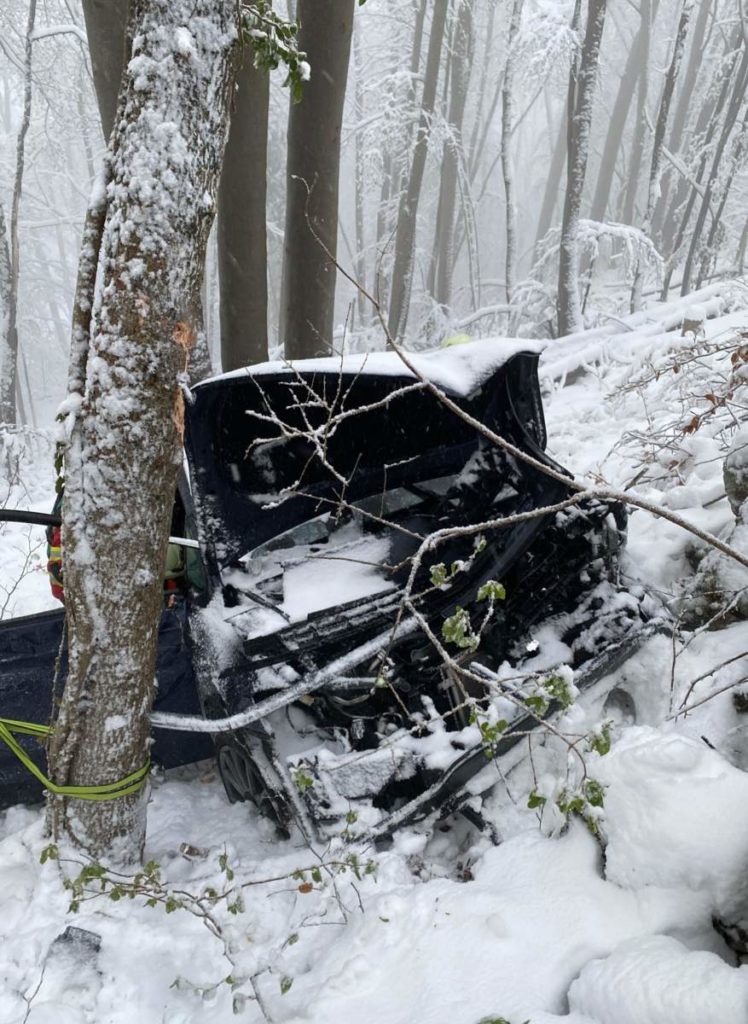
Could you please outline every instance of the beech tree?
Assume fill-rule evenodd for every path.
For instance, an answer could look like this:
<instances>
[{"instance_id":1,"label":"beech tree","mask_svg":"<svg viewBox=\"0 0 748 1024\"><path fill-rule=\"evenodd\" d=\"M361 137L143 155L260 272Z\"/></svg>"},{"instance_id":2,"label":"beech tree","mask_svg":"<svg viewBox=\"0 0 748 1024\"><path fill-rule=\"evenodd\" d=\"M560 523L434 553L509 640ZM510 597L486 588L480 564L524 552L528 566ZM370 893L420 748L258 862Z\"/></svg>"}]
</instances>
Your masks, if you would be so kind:
<instances>
[{"instance_id":1,"label":"beech tree","mask_svg":"<svg viewBox=\"0 0 748 1024\"><path fill-rule=\"evenodd\" d=\"M643 233L649 237L652 232L652 225L655 207L660 190L665 134L668 122L669 113L684 49L688 26L694 0L684 0L680 15L670 63L665 79L654 129L646 206L642 226ZM632 291L631 308L632 312L641 308L643 271L639 260L636 267Z\"/></svg>"},{"instance_id":2,"label":"beech tree","mask_svg":"<svg viewBox=\"0 0 748 1024\"><path fill-rule=\"evenodd\" d=\"M0 423L15 424L17 419L16 395L18 352L18 310L20 263L19 236L19 222L26 156L26 139L31 119L33 34L36 15L36 0L30 0L24 45L24 99L22 119L16 142L15 172L11 208L10 225L6 224L4 212L0 209Z\"/></svg>"},{"instance_id":3,"label":"beech tree","mask_svg":"<svg viewBox=\"0 0 748 1024\"><path fill-rule=\"evenodd\" d=\"M252 46L247 44L243 50L232 101L231 120L218 197L217 242L218 252L222 370L227 371L268 359L268 282L266 212L267 141L269 100L269 74L267 69L254 67Z\"/></svg>"},{"instance_id":4,"label":"beech tree","mask_svg":"<svg viewBox=\"0 0 748 1024\"><path fill-rule=\"evenodd\" d=\"M395 250L388 324L389 333L396 338L404 333L407 323L415 254L417 216L428 150L431 117L434 108L448 4L448 0L436 0L432 18L421 105L421 111L407 184L400 196L395 243Z\"/></svg>"},{"instance_id":5,"label":"beech tree","mask_svg":"<svg viewBox=\"0 0 748 1024\"><path fill-rule=\"evenodd\" d=\"M339 177L342 120L351 46L355 0L299 0L296 13L300 23L299 47L307 56L312 69L301 103L289 103L286 208L281 307L281 337L287 359L330 354L333 334L336 269L331 259L337 252Z\"/></svg>"},{"instance_id":6,"label":"beech tree","mask_svg":"<svg viewBox=\"0 0 748 1024\"><path fill-rule=\"evenodd\" d=\"M66 496L63 527L69 666L66 684L49 749L50 775L60 785L96 786L119 783L147 763L162 578L177 470L181 460L183 409L182 389L199 322L199 296L207 238L213 216L228 119L239 14L235 0L131 0L125 68L103 176L92 199L85 226L75 307L67 401L62 405ZM145 797L138 792L98 802L66 796L51 797L48 820L53 835L66 837L93 856L110 855L127 862L140 858L145 832Z\"/></svg>"},{"instance_id":7,"label":"beech tree","mask_svg":"<svg viewBox=\"0 0 748 1024\"><path fill-rule=\"evenodd\" d=\"M606 0L589 0L585 36L579 59L572 66L569 83L567 139L567 182L559 250L559 270L557 307L559 336L582 329L582 314L578 287L579 269L579 252L577 238L579 218L587 166L593 103L600 47L606 14ZM575 16L580 13L581 0L577 0Z\"/></svg>"},{"instance_id":8,"label":"beech tree","mask_svg":"<svg viewBox=\"0 0 748 1024\"><path fill-rule=\"evenodd\" d=\"M251 44L246 43L237 57L236 87L231 99L231 122L218 198L218 229L219 297L222 369L229 370L267 358L268 312L266 217L266 188L269 76L267 68L255 68ZM129 0L82 0L96 94L104 136L108 139L113 128L126 50L126 26ZM193 377L199 378L212 372L206 345L199 331L198 346L193 357Z\"/></svg>"}]
</instances>

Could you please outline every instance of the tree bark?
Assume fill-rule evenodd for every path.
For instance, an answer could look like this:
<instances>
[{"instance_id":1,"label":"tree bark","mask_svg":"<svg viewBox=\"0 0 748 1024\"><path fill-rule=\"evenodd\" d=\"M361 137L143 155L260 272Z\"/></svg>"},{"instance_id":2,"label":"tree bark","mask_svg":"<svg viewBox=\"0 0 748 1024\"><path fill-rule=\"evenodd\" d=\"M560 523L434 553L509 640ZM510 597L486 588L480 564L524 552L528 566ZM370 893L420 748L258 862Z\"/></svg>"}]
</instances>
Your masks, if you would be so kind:
<instances>
[{"instance_id":1,"label":"tree bark","mask_svg":"<svg viewBox=\"0 0 748 1024\"><path fill-rule=\"evenodd\" d=\"M514 50L516 39L519 29L523 0L514 0L511 14L507 44L507 53L502 94L502 119L501 158L505 199L506 241L505 264L505 287L507 303L511 303L515 281L516 259L516 214L513 171L510 149L513 117L513 93L516 58Z\"/></svg>"},{"instance_id":2,"label":"tree bark","mask_svg":"<svg viewBox=\"0 0 748 1024\"><path fill-rule=\"evenodd\" d=\"M621 151L624 133L644 56L645 33L640 25L630 47L626 63L610 118L603 148L601 161L594 195L591 208L591 219L603 222L606 218L617 160ZM652 17L656 16L659 0L654 0Z\"/></svg>"},{"instance_id":3,"label":"tree bark","mask_svg":"<svg viewBox=\"0 0 748 1024\"><path fill-rule=\"evenodd\" d=\"M7 306L4 302L2 327L3 343L2 362L0 366L0 422L15 424L17 419L16 393L18 369L18 304L20 277L19 219L25 166L26 138L31 122L33 36L36 14L36 0L30 0L24 51L24 106L16 144L16 162L9 231L9 285L7 293Z\"/></svg>"},{"instance_id":4,"label":"tree bark","mask_svg":"<svg viewBox=\"0 0 748 1024\"><path fill-rule=\"evenodd\" d=\"M420 116L410 172L407 185L400 198L395 243L395 255L392 276L392 287L388 321L389 333L395 338L401 337L406 329L412 280L418 208L427 157L431 115L434 109L448 5L448 0L435 0L426 66Z\"/></svg>"},{"instance_id":5,"label":"tree bark","mask_svg":"<svg viewBox=\"0 0 748 1024\"><path fill-rule=\"evenodd\" d=\"M689 21L693 5L693 0L684 0L680 15L670 63L665 79L655 126L652 149L646 208L641 229L645 235L651 236L652 222L656 202L659 194L664 142L672 99L684 50ZM642 300L643 272L638 259L633 281L631 303L631 312L636 312L641 308Z\"/></svg>"},{"instance_id":6,"label":"tree bark","mask_svg":"<svg viewBox=\"0 0 748 1024\"><path fill-rule=\"evenodd\" d=\"M640 32L641 36L636 118L632 135L630 157L626 173L626 187L624 191L621 213L622 222L634 225L642 166L644 155L644 145L648 130L646 114L648 96L653 9L651 0L641 0L640 8L641 20Z\"/></svg>"},{"instance_id":7,"label":"tree bark","mask_svg":"<svg viewBox=\"0 0 748 1024\"><path fill-rule=\"evenodd\" d=\"M605 22L606 0L590 0L584 41L578 67L573 66L570 75L568 125L567 183L559 247L559 271L557 305L559 335L564 335L581 329L583 325L581 305L578 287L579 270L578 229L579 216L586 173L593 105L600 46Z\"/></svg>"},{"instance_id":8,"label":"tree bark","mask_svg":"<svg viewBox=\"0 0 748 1024\"><path fill-rule=\"evenodd\" d=\"M288 129L287 190L281 311L281 333L286 358L293 359L329 354L332 349L336 271L333 261L337 252L339 179L342 119L351 47L355 0L299 0L297 12L300 23L298 47L307 53L312 72L300 103L290 102Z\"/></svg>"},{"instance_id":9,"label":"tree bark","mask_svg":"<svg viewBox=\"0 0 748 1024\"><path fill-rule=\"evenodd\" d=\"M103 132L107 140L111 134L114 123L126 51L126 30L129 0L82 0L96 95Z\"/></svg>"},{"instance_id":10,"label":"tree bark","mask_svg":"<svg viewBox=\"0 0 748 1024\"><path fill-rule=\"evenodd\" d=\"M536 232L533 261L536 262L540 254L541 244L551 227L567 155L567 131L566 124L562 121L559 127L558 133L552 155Z\"/></svg>"},{"instance_id":11,"label":"tree bark","mask_svg":"<svg viewBox=\"0 0 748 1024\"><path fill-rule=\"evenodd\" d=\"M110 142L105 175L92 200L84 232L73 326L66 419L64 538L69 667L65 690L49 748L50 771L56 784L85 786L114 784L147 762L163 569L177 472L181 459L183 408L180 385L194 340L206 242L212 218L227 124L238 10L233 0L131 0L132 55L122 86L117 123ZM140 858L145 834L145 798L143 792L104 801L52 796L47 819L53 835L65 837L91 855L131 862Z\"/></svg>"},{"instance_id":12,"label":"tree bark","mask_svg":"<svg viewBox=\"0 0 748 1024\"><path fill-rule=\"evenodd\" d=\"M254 67L251 46L245 45L242 55L242 65L237 74L229 132L218 194L217 251L219 272L221 359L223 372L266 360L268 356L268 303L266 218L267 178L267 148L269 97L269 73Z\"/></svg>"},{"instance_id":13,"label":"tree bark","mask_svg":"<svg viewBox=\"0 0 748 1024\"><path fill-rule=\"evenodd\" d=\"M11 317L12 268L8 230L3 206L0 203L0 424L15 424L16 418L15 400L17 355L17 331L15 323Z\"/></svg>"},{"instance_id":14,"label":"tree bark","mask_svg":"<svg viewBox=\"0 0 748 1024\"><path fill-rule=\"evenodd\" d=\"M746 149L748 126L748 108L744 113L741 126L733 140L732 152L729 171L724 177L724 181L720 190L720 200L717 209L713 212L712 221L703 252L699 261L699 269L696 284L696 290L700 288L711 266L716 263L716 245L721 228L722 219L727 201L738 170L743 165Z\"/></svg>"},{"instance_id":15,"label":"tree bark","mask_svg":"<svg viewBox=\"0 0 748 1024\"><path fill-rule=\"evenodd\" d=\"M675 154L679 153L694 91L713 27L716 20L716 13L710 0L701 0L693 31L689 54L674 110L672 125L668 140L668 147L671 153ZM672 174L664 174L652 222L652 235L662 252L661 235L672 182ZM712 19L708 30L707 23L711 11Z\"/></svg>"},{"instance_id":16,"label":"tree bark","mask_svg":"<svg viewBox=\"0 0 748 1024\"><path fill-rule=\"evenodd\" d=\"M681 288L681 295L688 295L691 285L691 278L707 216L711 207L711 201L717 185L721 161L729 139L735 126L748 84L748 46L744 45L743 50L733 89L712 160L710 171L693 231L684 267Z\"/></svg>"},{"instance_id":17,"label":"tree bark","mask_svg":"<svg viewBox=\"0 0 748 1024\"><path fill-rule=\"evenodd\" d=\"M450 63L452 67L448 118L452 139L447 141L442 163L435 235L433 294L437 303L445 307L450 304L455 258L454 229L459 167L460 161L464 161L464 152L462 146L462 129L470 71L472 43L472 0L462 0L458 11Z\"/></svg>"},{"instance_id":18,"label":"tree bark","mask_svg":"<svg viewBox=\"0 0 748 1024\"><path fill-rule=\"evenodd\" d=\"M355 112L356 120L355 143L355 193L354 197L355 215L355 269L357 281L367 290L367 270L365 224L366 172L364 153L364 141L361 127L364 121L365 105L364 72L359 23L355 23L353 40L355 81ZM361 288L357 292L357 308L359 324L362 328L373 311L367 308L367 300Z\"/></svg>"},{"instance_id":19,"label":"tree bark","mask_svg":"<svg viewBox=\"0 0 748 1024\"><path fill-rule=\"evenodd\" d=\"M415 15L412 41L410 50L409 79L402 140L398 140L397 151L393 152L392 144L386 148L383 161L383 180L377 215L377 247L379 255L376 289L380 305L386 309L389 303L390 283L388 275L382 273L385 254L391 251L397 222L396 218L399 202L406 185L414 128L416 121L415 105L416 99L416 83L419 78L423 45L426 12L428 0L412 0L412 7ZM397 70L399 66L396 61L393 71Z\"/></svg>"},{"instance_id":20,"label":"tree bark","mask_svg":"<svg viewBox=\"0 0 748 1024\"><path fill-rule=\"evenodd\" d=\"M667 253L666 269L660 301L667 301L671 281L697 199L703 192L702 182L709 160L709 149L703 142L702 153L695 174L691 180L681 179L669 207L663 232L663 251ZM742 34L739 28L732 40L728 40L725 49L724 60L732 53L726 70L722 76L722 83L716 98L708 94L700 109L692 137L701 138L707 134L707 129L718 124L728 100L731 85L742 49ZM676 213L681 210L680 216L676 221Z\"/></svg>"}]
</instances>

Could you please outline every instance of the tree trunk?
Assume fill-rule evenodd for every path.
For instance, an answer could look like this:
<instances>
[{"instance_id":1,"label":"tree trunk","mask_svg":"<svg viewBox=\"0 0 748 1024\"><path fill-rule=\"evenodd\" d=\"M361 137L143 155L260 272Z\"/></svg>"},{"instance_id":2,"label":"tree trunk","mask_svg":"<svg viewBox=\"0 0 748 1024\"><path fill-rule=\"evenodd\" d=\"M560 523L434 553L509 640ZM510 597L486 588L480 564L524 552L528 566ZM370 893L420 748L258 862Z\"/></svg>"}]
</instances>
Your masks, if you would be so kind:
<instances>
[{"instance_id":1,"label":"tree trunk","mask_svg":"<svg viewBox=\"0 0 748 1024\"><path fill-rule=\"evenodd\" d=\"M420 116L410 172L407 185L400 198L395 243L395 256L392 277L392 288L388 322L389 333L394 337L401 337L406 329L412 280L418 208L426 163L431 118L434 108L446 19L448 0L435 0L426 66Z\"/></svg>"},{"instance_id":2,"label":"tree trunk","mask_svg":"<svg viewBox=\"0 0 748 1024\"><path fill-rule=\"evenodd\" d=\"M377 248L379 255L376 290L382 307L386 307L389 300L389 280L380 273L384 255L392 245L396 224L393 208L399 203L399 199L405 187L407 170L409 165L415 116L416 82L419 76L424 34L425 18L428 0L411 0L415 16L412 42L410 51L409 76L403 136L397 147L397 152L393 152L392 145L388 146L384 154L382 187L377 214ZM393 73L400 68L395 61Z\"/></svg>"},{"instance_id":3,"label":"tree trunk","mask_svg":"<svg viewBox=\"0 0 748 1024\"><path fill-rule=\"evenodd\" d=\"M269 89L267 73L254 70L251 54L245 54L239 77L230 132L218 205L219 282L222 368L228 370L267 358L267 277L265 187L267 155L267 112ZM114 124L119 88L127 50L126 33L128 0L82 0L97 99L104 136L108 139ZM190 380L200 380L212 371L206 332L200 328L191 363Z\"/></svg>"},{"instance_id":4,"label":"tree trunk","mask_svg":"<svg viewBox=\"0 0 748 1024\"><path fill-rule=\"evenodd\" d=\"M505 198L506 240L505 265L505 286L507 303L511 304L515 281L516 259L516 215L513 172L510 149L513 117L513 100L514 74L516 62L515 45L520 23L523 0L513 0L507 43L507 53L502 94L502 121L501 158Z\"/></svg>"},{"instance_id":5,"label":"tree trunk","mask_svg":"<svg viewBox=\"0 0 748 1024\"><path fill-rule=\"evenodd\" d=\"M558 132L552 156L541 207L536 233L533 261L536 262L540 254L541 244L551 227L567 155L567 130L566 125L562 119Z\"/></svg>"},{"instance_id":6,"label":"tree trunk","mask_svg":"<svg viewBox=\"0 0 748 1024\"><path fill-rule=\"evenodd\" d=\"M489 124L493 119L493 108L489 106L489 117L483 120L483 114L488 73L491 63L490 59L493 46L494 24L498 0L489 0L488 19L485 36L485 44L477 93L475 116L471 133L467 156L470 180L473 181L479 164L482 151ZM479 144L479 131L481 135L481 140Z\"/></svg>"},{"instance_id":7,"label":"tree trunk","mask_svg":"<svg viewBox=\"0 0 748 1024\"><path fill-rule=\"evenodd\" d=\"M682 178L670 204L663 233L663 249L667 254L667 261L660 301L667 301L671 281L697 199L703 193L702 182L709 160L709 147L703 144L697 171L690 182ZM705 136L709 127L718 124L728 99L731 84L742 48L742 33L738 30L735 37L727 42L724 58L733 50L728 67L722 75L722 83L716 99L709 94L701 107L692 136L698 138ZM682 213L676 223L676 212L682 209Z\"/></svg>"},{"instance_id":8,"label":"tree trunk","mask_svg":"<svg viewBox=\"0 0 748 1024\"><path fill-rule=\"evenodd\" d=\"M293 359L329 354L332 349L336 271L333 261L337 252L339 177L342 119L351 46L355 0L299 0L297 12L300 23L298 47L307 53L312 71L300 103L289 102L286 209L281 310L281 333L286 358Z\"/></svg>"},{"instance_id":9,"label":"tree trunk","mask_svg":"<svg viewBox=\"0 0 748 1024\"><path fill-rule=\"evenodd\" d=\"M683 54L690 16L693 6L693 0L684 0L680 16L670 64L666 75L655 125L648 185L647 204L641 228L645 235L650 236L655 206L659 193L664 142L671 103ZM643 274L640 260L637 260L632 289L631 312L635 312L642 308L642 296Z\"/></svg>"},{"instance_id":10,"label":"tree trunk","mask_svg":"<svg viewBox=\"0 0 748 1024\"><path fill-rule=\"evenodd\" d=\"M640 34L641 38L639 64L639 80L638 84L636 118L632 135L630 159L628 164L621 216L622 221L627 224L634 224L642 165L644 156L644 147L648 132L646 115L648 94L653 13L651 0L641 0L640 8L641 22Z\"/></svg>"},{"instance_id":11,"label":"tree trunk","mask_svg":"<svg viewBox=\"0 0 748 1024\"><path fill-rule=\"evenodd\" d=\"M617 160L620 154L626 126L643 59L645 36L641 24L629 48L629 53L611 114L605 139L597 181L591 208L591 219L603 222L606 218ZM654 0L652 17L656 16L659 0Z\"/></svg>"},{"instance_id":12,"label":"tree trunk","mask_svg":"<svg viewBox=\"0 0 748 1024\"><path fill-rule=\"evenodd\" d=\"M217 251L219 272L221 359L223 372L266 360L268 356L268 299L266 213L267 142L269 99L269 73L254 67L251 46L245 45L242 56L243 64L237 75L229 132L219 188L217 226Z\"/></svg>"},{"instance_id":13,"label":"tree trunk","mask_svg":"<svg viewBox=\"0 0 748 1024\"><path fill-rule=\"evenodd\" d=\"M707 21L711 10L712 15L711 28L716 21L714 8L709 0L701 0L695 24L688 58L674 111L672 125L668 140L668 147L671 153L675 154L679 153L694 91L711 33L711 29L707 30ZM660 239L672 181L672 174L664 174L652 222L652 238L658 240L658 246L662 252L662 243Z\"/></svg>"},{"instance_id":14,"label":"tree trunk","mask_svg":"<svg viewBox=\"0 0 748 1024\"><path fill-rule=\"evenodd\" d=\"M684 267L681 288L681 295L687 295L691 287L691 277L707 215L710 210L712 197L718 182L718 175L723 154L738 117L748 82L748 46L744 46L734 86L717 144L715 148L710 171L693 231Z\"/></svg>"},{"instance_id":15,"label":"tree trunk","mask_svg":"<svg viewBox=\"0 0 748 1024\"><path fill-rule=\"evenodd\" d=\"M16 385L17 347L17 334L15 322L11 321L12 268L8 230L3 207L0 203L0 424L14 424L16 420L15 395Z\"/></svg>"},{"instance_id":16,"label":"tree trunk","mask_svg":"<svg viewBox=\"0 0 748 1024\"><path fill-rule=\"evenodd\" d=\"M557 305L559 336L582 329L583 323L578 284L579 272L578 225L588 157L590 132L600 46L605 22L606 0L590 0L584 41L578 67L572 67L569 88L567 182L562 225L559 246L559 271Z\"/></svg>"},{"instance_id":17,"label":"tree trunk","mask_svg":"<svg viewBox=\"0 0 748 1024\"><path fill-rule=\"evenodd\" d=\"M19 220L25 165L25 144L31 118L32 90L32 66L33 36L36 14L36 0L30 0L24 51L24 106L16 144L16 165L11 207L9 247L9 285L6 306L4 302L2 327L3 343L2 362L0 366L0 422L15 424L17 420L16 396L18 353L18 304L20 276Z\"/></svg>"},{"instance_id":18,"label":"tree trunk","mask_svg":"<svg viewBox=\"0 0 748 1024\"><path fill-rule=\"evenodd\" d=\"M701 288L704 279L710 269L710 265L716 264L716 245L720 231L722 219L727 201L738 170L743 165L746 148L748 128L748 108L744 114L741 126L734 139L729 171L724 177L724 181L720 190L720 200L717 209L713 212L712 221L704 249L699 262L699 269L696 284L696 289Z\"/></svg>"},{"instance_id":19,"label":"tree trunk","mask_svg":"<svg viewBox=\"0 0 748 1024\"><path fill-rule=\"evenodd\" d=\"M366 179L364 153L364 140L361 128L364 120L365 106L364 71L361 47L361 33L358 21L354 27L353 45L354 51L356 129L355 134L355 270L357 281L367 290L367 271L365 225L365 213ZM367 301L362 289L357 290L357 308L359 324L362 328L374 311L367 308Z\"/></svg>"},{"instance_id":20,"label":"tree trunk","mask_svg":"<svg viewBox=\"0 0 748 1024\"><path fill-rule=\"evenodd\" d=\"M126 51L126 30L129 0L82 0L96 95L104 137L109 140L114 123Z\"/></svg>"},{"instance_id":21,"label":"tree trunk","mask_svg":"<svg viewBox=\"0 0 748 1024\"><path fill-rule=\"evenodd\" d=\"M472 36L472 0L462 0L458 12L450 61L452 68L448 121L453 138L447 141L442 164L435 236L435 248L433 294L437 302L445 307L450 305L455 256L454 231L459 165L464 156L462 145L462 130L471 64Z\"/></svg>"},{"instance_id":22,"label":"tree trunk","mask_svg":"<svg viewBox=\"0 0 748 1024\"><path fill-rule=\"evenodd\" d=\"M163 569L177 472L181 459L183 408L180 385L194 337L206 242L212 218L227 125L237 13L235 0L131 0L132 57L122 83L117 119L106 162L107 172L93 198L84 231L73 325L66 422L64 526L65 578L69 663L67 681L49 749L50 772L56 784L86 786L114 784L141 768L147 762ZM140 858L145 834L145 797L141 792L99 802L59 795L50 799L48 821L53 835L65 837L91 855L131 862Z\"/></svg>"}]
</instances>

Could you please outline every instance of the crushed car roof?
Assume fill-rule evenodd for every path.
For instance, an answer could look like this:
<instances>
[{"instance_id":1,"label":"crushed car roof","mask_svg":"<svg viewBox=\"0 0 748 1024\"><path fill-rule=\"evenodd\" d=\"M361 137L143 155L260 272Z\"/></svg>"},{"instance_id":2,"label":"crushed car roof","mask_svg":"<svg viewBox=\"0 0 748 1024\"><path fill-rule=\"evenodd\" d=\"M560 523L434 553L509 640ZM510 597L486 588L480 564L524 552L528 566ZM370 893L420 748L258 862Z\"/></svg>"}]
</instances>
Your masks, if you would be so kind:
<instances>
[{"instance_id":1,"label":"crushed car roof","mask_svg":"<svg viewBox=\"0 0 748 1024\"><path fill-rule=\"evenodd\" d=\"M201 537L208 560L222 566L270 538L339 504L343 492L348 502L382 492L414 479L458 474L480 440L474 428L452 413L410 373L395 353L380 353L378 358L299 360L291 367L275 362L209 380L195 388L193 401L186 406L186 448L202 526ZM545 446L545 429L536 373L539 345L498 339L496 343L477 342L442 352L420 356L419 370L426 363L430 375L473 417L500 431L505 422L519 423L540 450Z\"/></svg>"},{"instance_id":2,"label":"crushed car roof","mask_svg":"<svg viewBox=\"0 0 748 1024\"><path fill-rule=\"evenodd\" d=\"M547 342L497 337L468 342L435 351L407 352L408 359L426 379L458 396L468 396L511 358L520 353L540 354L546 346ZM212 377L196 385L197 389L240 378L299 373L306 375L318 373L329 374L357 374L411 378L414 376L396 352L367 352L292 361L277 360L265 362Z\"/></svg>"}]
</instances>

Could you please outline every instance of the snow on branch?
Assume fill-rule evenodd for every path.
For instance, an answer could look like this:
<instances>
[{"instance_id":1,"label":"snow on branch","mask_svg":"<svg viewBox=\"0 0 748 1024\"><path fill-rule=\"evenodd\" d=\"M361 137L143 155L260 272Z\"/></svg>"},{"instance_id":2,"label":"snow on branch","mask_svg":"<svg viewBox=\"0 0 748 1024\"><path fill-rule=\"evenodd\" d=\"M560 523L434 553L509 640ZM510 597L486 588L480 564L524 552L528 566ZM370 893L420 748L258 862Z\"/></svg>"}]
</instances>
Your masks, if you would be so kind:
<instances>
[{"instance_id":1,"label":"snow on branch","mask_svg":"<svg viewBox=\"0 0 748 1024\"><path fill-rule=\"evenodd\" d=\"M648 267L659 282L665 264L663 258L648 236L635 226L614 222L601 222L581 218L578 223L578 242L581 254L593 264L602 253L612 258L623 254L627 281L632 280L638 264ZM560 229L554 226L543 238L538 248L538 255L533 270L533 277L541 279L547 266L554 273L556 255L559 249ZM607 254L601 245L607 247Z\"/></svg>"}]
</instances>

